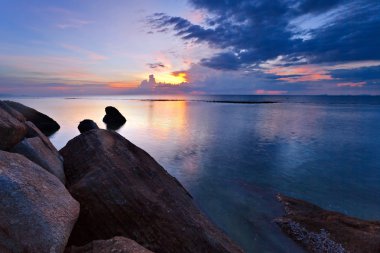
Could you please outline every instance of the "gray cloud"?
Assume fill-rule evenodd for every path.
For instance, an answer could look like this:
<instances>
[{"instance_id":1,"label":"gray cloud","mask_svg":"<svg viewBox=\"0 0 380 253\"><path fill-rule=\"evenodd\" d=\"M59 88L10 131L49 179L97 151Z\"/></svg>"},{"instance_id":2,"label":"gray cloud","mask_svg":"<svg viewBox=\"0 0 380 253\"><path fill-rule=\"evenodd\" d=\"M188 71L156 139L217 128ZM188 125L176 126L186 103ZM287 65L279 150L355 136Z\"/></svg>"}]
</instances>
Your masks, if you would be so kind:
<instances>
[{"instance_id":1,"label":"gray cloud","mask_svg":"<svg viewBox=\"0 0 380 253\"><path fill-rule=\"evenodd\" d=\"M147 63L148 66L152 69L162 68L166 68L166 66L161 62L158 62L154 63Z\"/></svg>"}]
</instances>

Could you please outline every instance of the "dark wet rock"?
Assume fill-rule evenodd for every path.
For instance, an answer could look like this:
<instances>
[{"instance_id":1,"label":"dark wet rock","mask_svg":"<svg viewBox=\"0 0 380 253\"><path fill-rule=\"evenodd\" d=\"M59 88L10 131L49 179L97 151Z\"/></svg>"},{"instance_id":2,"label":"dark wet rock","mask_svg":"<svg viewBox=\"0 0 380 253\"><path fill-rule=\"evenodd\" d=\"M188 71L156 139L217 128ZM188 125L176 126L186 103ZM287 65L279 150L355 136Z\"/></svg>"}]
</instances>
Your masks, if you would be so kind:
<instances>
[{"instance_id":1,"label":"dark wet rock","mask_svg":"<svg viewBox=\"0 0 380 253\"><path fill-rule=\"evenodd\" d=\"M123 237L115 237L108 240L100 240L94 241L81 247L71 246L66 249L65 253L108 253L112 252L125 253L153 253L153 252L143 247L136 242L130 239Z\"/></svg>"},{"instance_id":2,"label":"dark wet rock","mask_svg":"<svg viewBox=\"0 0 380 253\"><path fill-rule=\"evenodd\" d=\"M81 203L81 213L69 241L69 245L84 245L94 240L107 239L116 236L124 236L134 240L146 248L158 253L215 252L223 253L228 252L243 252L230 239L205 217L194 204L190 195L175 178L171 176L147 153L124 138L116 132L104 130L93 130L82 134L73 139L60 151L63 156L68 189L75 199Z\"/></svg>"},{"instance_id":3,"label":"dark wet rock","mask_svg":"<svg viewBox=\"0 0 380 253\"><path fill-rule=\"evenodd\" d=\"M108 129L112 130L116 130L122 126L126 121L125 117L114 107L110 106L107 106L105 109L106 114L103 119L103 122L106 123Z\"/></svg>"},{"instance_id":4,"label":"dark wet rock","mask_svg":"<svg viewBox=\"0 0 380 253\"><path fill-rule=\"evenodd\" d=\"M0 101L0 150L8 150L11 148L23 139L27 132L27 127L25 126L24 119L5 104Z\"/></svg>"},{"instance_id":5,"label":"dark wet rock","mask_svg":"<svg viewBox=\"0 0 380 253\"><path fill-rule=\"evenodd\" d=\"M80 133L82 133L95 129L99 129L98 125L93 121L89 119L84 119L86 120L81 121L79 125L78 126L78 131L79 129Z\"/></svg>"},{"instance_id":6,"label":"dark wet rock","mask_svg":"<svg viewBox=\"0 0 380 253\"><path fill-rule=\"evenodd\" d=\"M60 127L58 123L48 116L32 108L31 108L19 103L11 101L4 101L7 105L22 114L26 119L27 120L33 122L44 134L48 136L59 130Z\"/></svg>"},{"instance_id":7,"label":"dark wet rock","mask_svg":"<svg viewBox=\"0 0 380 253\"><path fill-rule=\"evenodd\" d=\"M47 146L55 153L59 156L62 161L63 159L57 150L54 146L50 141L50 139L37 128L32 122L28 121L25 122L25 123L27 127L27 133L26 137L28 138L39 137L44 143Z\"/></svg>"},{"instance_id":8,"label":"dark wet rock","mask_svg":"<svg viewBox=\"0 0 380 253\"><path fill-rule=\"evenodd\" d=\"M23 155L30 160L39 165L54 175L65 185L65 176L63 168L63 161L60 156L57 150L51 150L49 146L47 146L41 138L39 136L31 138L26 138L14 146L10 151L16 153Z\"/></svg>"},{"instance_id":9,"label":"dark wet rock","mask_svg":"<svg viewBox=\"0 0 380 253\"><path fill-rule=\"evenodd\" d=\"M341 213L325 210L317 206L301 200L279 195L278 198L283 205L286 213L283 217L276 219L275 222L281 227L284 232L310 252L326 252L337 253L344 252L367 253L380 252L380 222L374 221L367 221L347 216Z\"/></svg>"},{"instance_id":10,"label":"dark wet rock","mask_svg":"<svg viewBox=\"0 0 380 253\"><path fill-rule=\"evenodd\" d=\"M21 122L25 122L26 120L24 116L20 113L11 107L5 102L4 101L0 101L0 108L4 110L10 114L12 116Z\"/></svg>"},{"instance_id":11,"label":"dark wet rock","mask_svg":"<svg viewBox=\"0 0 380 253\"><path fill-rule=\"evenodd\" d=\"M61 182L54 176L22 155L0 151L0 252L25 252L58 253L63 252L71 231L79 214L79 206L78 202L74 200Z\"/></svg>"}]
</instances>

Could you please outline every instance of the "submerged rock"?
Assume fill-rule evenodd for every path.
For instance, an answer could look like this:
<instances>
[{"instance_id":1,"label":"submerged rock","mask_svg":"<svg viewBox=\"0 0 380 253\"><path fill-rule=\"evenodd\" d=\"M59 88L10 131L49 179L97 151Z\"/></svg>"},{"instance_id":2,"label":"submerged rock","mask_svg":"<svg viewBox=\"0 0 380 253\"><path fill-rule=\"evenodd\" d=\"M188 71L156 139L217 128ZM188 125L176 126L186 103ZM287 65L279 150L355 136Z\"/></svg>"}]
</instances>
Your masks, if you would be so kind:
<instances>
[{"instance_id":1,"label":"submerged rock","mask_svg":"<svg viewBox=\"0 0 380 253\"><path fill-rule=\"evenodd\" d=\"M108 253L112 252L125 253L153 253L153 252L143 247L136 242L130 239L123 237L115 237L108 240L100 240L94 241L81 247L72 246L66 249L64 253Z\"/></svg>"},{"instance_id":2,"label":"submerged rock","mask_svg":"<svg viewBox=\"0 0 380 253\"><path fill-rule=\"evenodd\" d=\"M27 133L27 128L25 124L25 119L19 114L9 107L4 103L0 100L0 150L8 150L22 140Z\"/></svg>"},{"instance_id":3,"label":"submerged rock","mask_svg":"<svg viewBox=\"0 0 380 253\"><path fill-rule=\"evenodd\" d=\"M60 127L58 123L48 116L32 108L26 106L20 103L15 102L11 101L4 101L8 106L22 114L26 119L27 120L33 122L44 134L48 136L59 130Z\"/></svg>"},{"instance_id":4,"label":"submerged rock","mask_svg":"<svg viewBox=\"0 0 380 253\"><path fill-rule=\"evenodd\" d=\"M115 236L124 236L134 240L143 246L157 253L216 252L220 253L235 252L243 252L231 240L203 215L193 202L191 196L176 179L168 174L150 155L115 132L104 130L94 130L84 133L71 140L60 152L63 156L68 189L75 199L81 203L81 213L69 240L69 245L81 246L95 240L111 238Z\"/></svg>"},{"instance_id":5,"label":"submerged rock","mask_svg":"<svg viewBox=\"0 0 380 253\"><path fill-rule=\"evenodd\" d=\"M79 125L78 126L78 131L79 129L80 133L82 133L95 129L99 129L98 125L93 121L89 119L84 119L86 120L81 121Z\"/></svg>"},{"instance_id":6,"label":"submerged rock","mask_svg":"<svg viewBox=\"0 0 380 253\"><path fill-rule=\"evenodd\" d=\"M79 206L78 202L74 200L61 182L54 176L22 155L0 151L0 252L27 252L58 253L63 252L71 231L79 214Z\"/></svg>"},{"instance_id":7,"label":"submerged rock","mask_svg":"<svg viewBox=\"0 0 380 253\"><path fill-rule=\"evenodd\" d=\"M125 117L114 107L110 106L107 106L105 109L106 114L103 119L103 122L106 123L107 127L107 129L114 130L115 130L121 127L126 121Z\"/></svg>"},{"instance_id":8,"label":"submerged rock","mask_svg":"<svg viewBox=\"0 0 380 253\"><path fill-rule=\"evenodd\" d=\"M293 239L302 245L310 252L324 252L339 253L344 252L367 253L380 252L380 222L374 221L367 221L347 216L341 213L325 210L317 206L304 201L280 195L278 195L278 199L284 206L286 214L282 217L274 220L282 229L286 233Z\"/></svg>"}]
</instances>

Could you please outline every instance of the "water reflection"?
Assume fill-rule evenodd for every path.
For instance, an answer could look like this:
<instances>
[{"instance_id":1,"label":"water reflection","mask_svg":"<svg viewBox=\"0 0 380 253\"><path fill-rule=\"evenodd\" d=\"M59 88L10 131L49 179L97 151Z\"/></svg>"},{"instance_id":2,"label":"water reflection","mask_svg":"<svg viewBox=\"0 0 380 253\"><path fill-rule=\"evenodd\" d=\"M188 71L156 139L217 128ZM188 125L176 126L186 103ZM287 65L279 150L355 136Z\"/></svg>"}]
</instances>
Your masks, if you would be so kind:
<instances>
[{"instance_id":1,"label":"water reflection","mask_svg":"<svg viewBox=\"0 0 380 253\"><path fill-rule=\"evenodd\" d=\"M146 103L148 103L149 112L148 113L148 126L151 130L154 137L164 140L168 138L169 135L177 135L180 140L186 141L188 137L187 124L188 113L187 110L187 101L172 101L168 102L150 101Z\"/></svg>"},{"instance_id":2,"label":"water reflection","mask_svg":"<svg viewBox=\"0 0 380 253\"><path fill-rule=\"evenodd\" d=\"M302 252L302 250L290 240L271 221L282 212L274 197L279 192L310 201L324 207L366 219L380 219L380 160L377 156L380 152L380 107L378 103L350 104L331 104L327 98L310 98L312 102L304 104L307 98L302 98L303 103L257 104L228 104L179 101L146 101L98 98L68 100L60 99L23 99L18 101L50 115L61 125L61 129L50 139L59 148L63 147L67 141L78 134L77 126L85 117L94 120L100 128L106 128L102 121L105 106L115 106L127 119L127 123L116 131L147 151L173 175L179 179L191 193L199 206L221 227L248 252ZM222 98L218 97L207 100L217 100ZM302 99L296 96L295 101Z\"/></svg>"}]
</instances>

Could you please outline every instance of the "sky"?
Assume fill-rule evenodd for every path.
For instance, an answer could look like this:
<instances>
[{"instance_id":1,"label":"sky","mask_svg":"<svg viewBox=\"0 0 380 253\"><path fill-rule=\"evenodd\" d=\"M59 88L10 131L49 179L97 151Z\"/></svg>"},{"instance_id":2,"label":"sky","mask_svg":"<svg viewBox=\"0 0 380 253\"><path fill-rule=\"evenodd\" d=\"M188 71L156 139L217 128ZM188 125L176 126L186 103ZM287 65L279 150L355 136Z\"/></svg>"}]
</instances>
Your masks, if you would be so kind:
<instances>
[{"instance_id":1,"label":"sky","mask_svg":"<svg viewBox=\"0 0 380 253\"><path fill-rule=\"evenodd\" d=\"M380 95L380 2L376 0L354 0L348 1L330 0L129 0L0 0L0 95L30 95L34 96L69 95L179 94L224 94L291 95ZM150 89L139 87L152 74L156 78Z\"/></svg>"}]
</instances>

